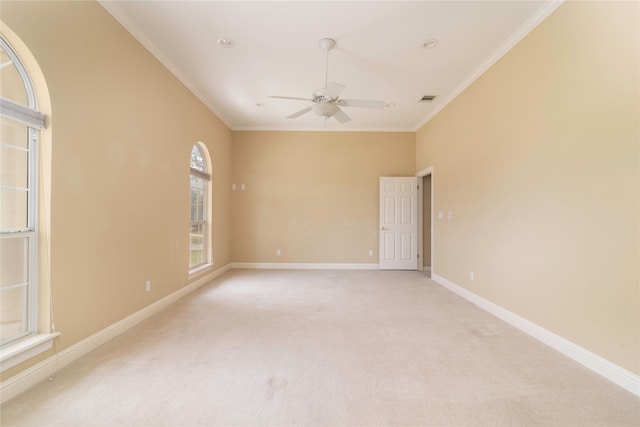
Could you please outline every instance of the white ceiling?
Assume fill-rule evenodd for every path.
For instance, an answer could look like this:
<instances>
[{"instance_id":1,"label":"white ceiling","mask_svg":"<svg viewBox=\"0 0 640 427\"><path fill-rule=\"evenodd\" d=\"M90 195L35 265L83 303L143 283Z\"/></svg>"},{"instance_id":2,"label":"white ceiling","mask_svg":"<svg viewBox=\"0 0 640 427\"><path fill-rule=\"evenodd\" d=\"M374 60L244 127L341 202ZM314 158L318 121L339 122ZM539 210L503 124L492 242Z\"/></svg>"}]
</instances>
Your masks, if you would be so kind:
<instances>
[{"instance_id":1,"label":"white ceiling","mask_svg":"<svg viewBox=\"0 0 640 427\"><path fill-rule=\"evenodd\" d=\"M321 38L334 38L338 44L329 54L328 80L345 85L341 98L383 100L389 105L383 110L342 107L352 120L342 125L332 118L326 121L326 130L415 131L559 5L557 1L347 1L104 1L100 3L222 120L233 130L325 130L324 120L312 112L295 119L286 119L289 115L307 106L304 101L269 99L270 94L308 98L314 90L324 86L325 56L318 43ZM236 47L226 48L216 43L220 39L232 39ZM430 49L421 48L427 39L438 39L438 45ZM423 95L437 95L436 99L430 103L418 102Z\"/></svg>"}]
</instances>

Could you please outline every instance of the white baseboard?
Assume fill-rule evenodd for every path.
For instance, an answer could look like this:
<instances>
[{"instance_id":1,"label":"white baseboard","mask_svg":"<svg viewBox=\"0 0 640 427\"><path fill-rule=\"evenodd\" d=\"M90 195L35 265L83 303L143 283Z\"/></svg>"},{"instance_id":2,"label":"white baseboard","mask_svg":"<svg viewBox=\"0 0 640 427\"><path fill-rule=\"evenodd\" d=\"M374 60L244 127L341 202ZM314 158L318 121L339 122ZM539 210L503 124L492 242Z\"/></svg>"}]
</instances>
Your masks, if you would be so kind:
<instances>
[{"instance_id":1,"label":"white baseboard","mask_svg":"<svg viewBox=\"0 0 640 427\"><path fill-rule=\"evenodd\" d=\"M378 270L378 263L245 263L239 262L241 263L231 263L231 268L234 269L306 269L329 270Z\"/></svg>"},{"instance_id":2,"label":"white baseboard","mask_svg":"<svg viewBox=\"0 0 640 427\"><path fill-rule=\"evenodd\" d=\"M210 281L231 269L297 269L374 270L378 269L378 264L277 263L231 263L204 276L175 292L102 330L14 376L2 382L0 388L0 403L4 403L38 383L45 380L62 368L124 332ZM459 286L432 272L432 280L533 337L634 394L640 397L640 376L633 373L515 314Z\"/></svg>"},{"instance_id":3,"label":"white baseboard","mask_svg":"<svg viewBox=\"0 0 640 427\"><path fill-rule=\"evenodd\" d=\"M50 357L39 363L2 382L0 388L0 403L4 403L38 383L49 378L57 371L136 325L147 318L157 313L179 299L191 293L204 284L219 276L230 269L230 263L198 279L186 286L107 327Z\"/></svg>"},{"instance_id":4,"label":"white baseboard","mask_svg":"<svg viewBox=\"0 0 640 427\"><path fill-rule=\"evenodd\" d=\"M546 329L501 307L438 275L433 273L431 279L441 285L497 317L554 349L630 392L640 397L640 376L629 371Z\"/></svg>"}]
</instances>

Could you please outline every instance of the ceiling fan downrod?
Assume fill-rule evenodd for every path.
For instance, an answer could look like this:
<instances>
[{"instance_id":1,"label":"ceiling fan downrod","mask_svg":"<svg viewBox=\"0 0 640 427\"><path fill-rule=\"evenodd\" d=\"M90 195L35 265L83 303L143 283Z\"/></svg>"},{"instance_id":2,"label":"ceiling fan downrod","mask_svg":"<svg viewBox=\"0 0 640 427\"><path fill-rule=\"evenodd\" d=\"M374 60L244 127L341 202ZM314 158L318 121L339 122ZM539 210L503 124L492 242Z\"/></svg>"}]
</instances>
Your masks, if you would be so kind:
<instances>
[{"instance_id":1,"label":"ceiling fan downrod","mask_svg":"<svg viewBox=\"0 0 640 427\"><path fill-rule=\"evenodd\" d=\"M324 86L327 87L328 81L328 55L329 51L336 45L336 41L330 38L324 38L319 41L319 45L325 52L325 79Z\"/></svg>"}]
</instances>

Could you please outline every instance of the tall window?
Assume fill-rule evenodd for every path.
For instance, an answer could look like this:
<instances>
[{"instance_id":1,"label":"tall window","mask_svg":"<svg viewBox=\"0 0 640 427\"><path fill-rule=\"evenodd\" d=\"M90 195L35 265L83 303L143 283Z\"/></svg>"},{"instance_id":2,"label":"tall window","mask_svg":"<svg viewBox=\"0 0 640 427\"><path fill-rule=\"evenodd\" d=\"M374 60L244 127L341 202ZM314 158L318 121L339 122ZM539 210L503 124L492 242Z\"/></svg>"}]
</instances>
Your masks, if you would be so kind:
<instances>
[{"instance_id":1,"label":"tall window","mask_svg":"<svg viewBox=\"0 0 640 427\"><path fill-rule=\"evenodd\" d=\"M38 111L35 93L30 77L20 59L4 38L0 37L0 239L0 344L7 344L37 331L37 192L37 159L38 129L44 129L44 115Z\"/></svg>"},{"instance_id":2,"label":"tall window","mask_svg":"<svg viewBox=\"0 0 640 427\"><path fill-rule=\"evenodd\" d=\"M206 148L199 144L195 144L192 149L190 163L190 217L189 268L192 270L211 263L208 218L209 189L210 177L207 159L205 152Z\"/></svg>"}]
</instances>

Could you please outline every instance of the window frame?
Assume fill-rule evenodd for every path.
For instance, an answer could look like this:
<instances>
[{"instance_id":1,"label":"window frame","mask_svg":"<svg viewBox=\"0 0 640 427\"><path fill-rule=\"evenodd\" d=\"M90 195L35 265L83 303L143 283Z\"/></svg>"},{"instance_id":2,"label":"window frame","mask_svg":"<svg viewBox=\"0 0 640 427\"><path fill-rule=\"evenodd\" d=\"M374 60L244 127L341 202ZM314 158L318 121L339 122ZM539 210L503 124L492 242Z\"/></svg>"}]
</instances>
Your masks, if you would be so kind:
<instances>
[{"instance_id":1,"label":"window frame","mask_svg":"<svg viewBox=\"0 0 640 427\"><path fill-rule=\"evenodd\" d=\"M26 126L27 130L27 140L26 148L16 146L0 141L2 146L27 152L27 185L26 189L27 217L26 226L14 229L0 230L0 239L26 238L28 247L26 257L28 264L26 269L27 281L23 284L18 284L5 287L0 293L11 289L26 288L26 299L23 303L22 313L23 331L1 341L0 345L3 349L38 332L38 197L39 130L45 129L45 115L39 111L34 86L27 70L19 56L4 37L0 34L0 46L10 58L20 77L26 94L27 106L12 101L6 98L0 97L0 115Z\"/></svg>"},{"instance_id":2,"label":"window frame","mask_svg":"<svg viewBox=\"0 0 640 427\"><path fill-rule=\"evenodd\" d=\"M194 148L198 150L203 162L203 170L193 167L191 160L190 162L189 189L189 247L188 256L189 274L192 275L213 265L211 245L210 205L211 195L211 184L210 163L207 149L202 143L198 142L192 146L190 154L190 161L192 157ZM192 255L191 232L193 226L197 226L202 227L203 243L204 255L202 261L196 264L191 264ZM192 215L192 193L194 188L193 179L197 179L203 183L202 188L198 187L197 189L202 191L202 218L193 220Z\"/></svg>"}]
</instances>

